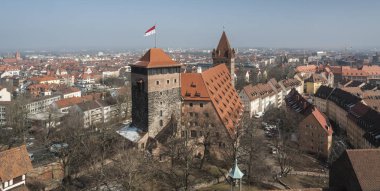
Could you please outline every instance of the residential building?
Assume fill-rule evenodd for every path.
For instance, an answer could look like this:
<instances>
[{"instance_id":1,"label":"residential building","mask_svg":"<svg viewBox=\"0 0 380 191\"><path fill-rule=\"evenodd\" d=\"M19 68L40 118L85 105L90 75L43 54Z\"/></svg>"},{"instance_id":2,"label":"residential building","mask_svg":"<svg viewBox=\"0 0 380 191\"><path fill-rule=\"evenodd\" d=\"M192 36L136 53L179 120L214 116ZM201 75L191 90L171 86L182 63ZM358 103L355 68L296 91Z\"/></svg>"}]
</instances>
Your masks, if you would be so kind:
<instances>
[{"instance_id":1,"label":"residential building","mask_svg":"<svg viewBox=\"0 0 380 191\"><path fill-rule=\"evenodd\" d=\"M13 148L8 150L0 152L0 189L1 191L24 190L28 190L26 186L26 174L33 169L31 161L25 145Z\"/></svg>"},{"instance_id":2,"label":"residential building","mask_svg":"<svg viewBox=\"0 0 380 191\"><path fill-rule=\"evenodd\" d=\"M332 120L340 127L344 130L346 130L347 124L347 116L348 112L356 103L361 102L361 99L349 93L338 88L334 88L323 86L321 86L313 97L315 105L323 111L325 111L326 115Z\"/></svg>"},{"instance_id":3,"label":"residential building","mask_svg":"<svg viewBox=\"0 0 380 191\"><path fill-rule=\"evenodd\" d=\"M108 78L115 77L119 77L120 69L121 68L107 68L106 70L102 71L102 78Z\"/></svg>"},{"instance_id":4,"label":"residential building","mask_svg":"<svg viewBox=\"0 0 380 191\"><path fill-rule=\"evenodd\" d=\"M306 86L306 92L304 93L311 95L315 94L318 89L321 85L327 85L328 81L327 80L323 75L319 74L313 73L310 77L305 80Z\"/></svg>"},{"instance_id":5,"label":"residential building","mask_svg":"<svg viewBox=\"0 0 380 191\"><path fill-rule=\"evenodd\" d=\"M51 90L52 88L47 84L32 84L27 87L27 91L34 97L37 97L48 96L52 94L52 90Z\"/></svg>"},{"instance_id":6,"label":"residential building","mask_svg":"<svg viewBox=\"0 0 380 191\"><path fill-rule=\"evenodd\" d=\"M325 112L327 116L337 124L340 128L346 132L348 141L353 148L378 148L380 145L380 116L378 112L369 106L358 97L354 96L354 95L339 88L333 88L322 86L315 95L314 100L314 104L323 111Z\"/></svg>"},{"instance_id":7,"label":"residential building","mask_svg":"<svg viewBox=\"0 0 380 191\"><path fill-rule=\"evenodd\" d=\"M75 97L81 97L81 90L75 87L72 87L62 86L58 88L56 93L59 94L61 94L63 99Z\"/></svg>"},{"instance_id":8,"label":"residential building","mask_svg":"<svg viewBox=\"0 0 380 191\"><path fill-rule=\"evenodd\" d=\"M62 113L66 113L65 114L69 113L71 107L82 102L84 102L92 100L93 99L87 96L83 96L85 97L74 97L62 99L56 101L52 103L50 107L51 107L53 111L57 110Z\"/></svg>"},{"instance_id":9,"label":"residential building","mask_svg":"<svg viewBox=\"0 0 380 191\"><path fill-rule=\"evenodd\" d=\"M26 104L25 105L24 107L29 114L34 114L43 112L47 111L47 110L52 103L61 99L61 96L59 95L49 95L51 96L46 96L33 99L33 100Z\"/></svg>"},{"instance_id":10,"label":"residential building","mask_svg":"<svg viewBox=\"0 0 380 191\"><path fill-rule=\"evenodd\" d=\"M262 113L266 111L273 106L278 108L283 105L285 97L291 90L293 88L297 89L298 91L303 92L302 82L296 79L288 79L278 82L274 79L270 79L267 84L260 83L254 86L250 84L246 86L239 92L239 96L244 106L245 112L249 113L250 117L258 113Z\"/></svg>"},{"instance_id":11,"label":"residential building","mask_svg":"<svg viewBox=\"0 0 380 191\"><path fill-rule=\"evenodd\" d=\"M331 67L333 73L340 79L344 79L348 80L359 81L373 84L378 85L380 84L380 66L376 65L364 65L362 66L357 67L345 66L337 66Z\"/></svg>"},{"instance_id":12,"label":"residential building","mask_svg":"<svg viewBox=\"0 0 380 191\"><path fill-rule=\"evenodd\" d=\"M4 65L2 66L0 66L0 74L1 72L0 78L11 77L15 76L19 76L20 74L20 67L16 66Z\"/></svg>"},{"instance_id":13,"label":"residential building","mask_svg":"<svg viewBox=\"0 0 380 191\"><path fill-rule=\"evenodd\" d=\"M101 79L101 77L100 75L96 75L91 73L82 73L76 80L76 86L82 90L84 91L88 91L92 90L96 82L97 81Z\"/></svg>"},{"instance_id":14,"label":"residential building","mask_svg":"<svg viewBox=\"0 0 380 191\"><path fill-rule=\"evenodd\" d=\"M282 80L278 82L281 87L282 91L283 100L284 100L286 95L288 95L293 88L297 90L297 92L303 93L303 85L301 81L294 78L291 78L289 79Z\"/></svg>"},{"instance_id":15,"label":"residential building","mask_svg":"<svg viewBox=\"0 0 380 191\"><path fill-rule=\"evenodd\" d=\"M293 88L290 93L286 97L285 101L288 109L293 112L301 114L303 118L299 124L297 134L298 139L298 143L300 150L314 154L321 158L328 159L330 153L332 142L332 136L333 132L332 127L328 120L328 118L315 107L310 103L299 93Z\"/></svg>"},{"instance_id":16,"label":"residential building","mask_svg":"<svg viewBox=\"0 0 380 191\"><path fill-rule=\"evenodd\" d=\"M6 102L11 101L11 94L7 89L7 88L0 86L0 102Z\"/></svg>"},{"instance_id":17,"label":"residential building","mask_svg":"<svg viewBox=\"0 0 380 191\"><path fill-rule=\"evenodd\" d=\"M96 101L102 108L103 123L105 123L109 122L113 119L115 119L121 115L122 115L121 108L121 107L114 98L108 98L106 99L100 100L96 100Z\"/></svg>"},{"instance_id":18,"label":"residential building","mask_svg":"<svg viewBox=\"0 0 380 191\"><path fill-rule=\"evenodd\" d=\"M37 77L33 77L29 79L34 83L41 84L60 84L60 80L58 78L51 76L41 76Z\"/></svg>"},{"instance_id":19,"label":"residential building","mask_svg":"<svg viewBox=\"0 0 380 191\"><path fill-rule=\"evenodd\" d=\"M329 189L333 191L356 191L360 190L365 191L371 191L380 190L380 183L379 179L380 175L380 167L379 163L380 157L380 149L356 149L354 150L347 150L333 163L329 172Z\"/></svg>"},{"instance_id":20,"label":"residential building","mask_svg":"<svg viewBox=\"0 0 380 191\"><path fill-rule=\"evenodd\" d=\"M363 149L368 148L378 148L380 145L380 114L376 111L360 102L359 102L348 111L347 119L347 137L350 144L355 148Z\"/></svg>"},{"instance_id":21,"label":"residential building","mask_svg":"<svg viewBox=\"0 0 380 191\"><path fill-rule=\"evenodd\" d=\"M249 113L250 117L258 113L262 113L268 110L269 108L274 107L279 107L280 105L278 102L278 98L276 97L276 93L268 83L266 84L258 83L260 84L254 85L256 86L251 85L251 84L244 87L242 91L240 91L239 95L244 104L245 112Z\"/></svg>"},{"instance_id":22,"label":"residential building","mask_svg":"<svg viewBox=\"0 0 380 191\"><path fill-rule=\"evenodd\" d=\"M92 100L90 101L80 103L75 106L75 110L80 112L83 117L83 124L84 128L95 126L95 125L103 123L103 111L102 106L97 102Z\"/></svg>"}]
</instances>

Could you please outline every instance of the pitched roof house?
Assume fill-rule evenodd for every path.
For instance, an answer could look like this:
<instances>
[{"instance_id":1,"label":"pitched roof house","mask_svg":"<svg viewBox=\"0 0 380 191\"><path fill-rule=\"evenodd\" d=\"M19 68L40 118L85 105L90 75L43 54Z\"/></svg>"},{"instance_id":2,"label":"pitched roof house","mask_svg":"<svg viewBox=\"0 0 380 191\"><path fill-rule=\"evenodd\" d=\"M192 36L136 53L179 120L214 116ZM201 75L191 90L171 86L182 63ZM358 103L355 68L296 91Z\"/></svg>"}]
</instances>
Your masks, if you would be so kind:
<instances>
[{"instance_id":1,"label":"pitched roof house","mask_svg":"<svg viewBox=\"0 0 380 191\"><path fill-rule=\"evenodd\" d=\"M21 190L27 190L26 185L25 187L26 174L33 169L30 158L25 145L17 147L1 152L0 153L0 190L4 191Z\"/></svg>"},{"instance_id":2,"label":"pitched roof house","mask_svg":"<svg viewBox=\"0 0 380 191\"><path fill-rule=\"evenodd\" d=\"M336 191L356 191L360 190L365 191L371 191L380 190L380 150L376 149L356 149L354 150L347 150L333 163L331 168L329 172L329 185L331 190Z\"/></svg>"}]
</instances>

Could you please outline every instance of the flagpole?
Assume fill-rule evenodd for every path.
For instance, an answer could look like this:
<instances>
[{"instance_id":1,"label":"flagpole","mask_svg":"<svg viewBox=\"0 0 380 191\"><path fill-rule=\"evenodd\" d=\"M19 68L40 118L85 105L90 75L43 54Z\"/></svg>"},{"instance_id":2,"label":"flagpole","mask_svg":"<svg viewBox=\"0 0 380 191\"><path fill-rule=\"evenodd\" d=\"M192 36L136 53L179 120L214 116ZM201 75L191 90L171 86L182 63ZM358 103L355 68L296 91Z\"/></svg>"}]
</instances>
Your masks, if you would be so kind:
<instances>
[{"instance_id":1,"label":"flagpole","mask_svg":"<svg viewBox=\"0 0 380 191\"><path fill-rule=\"evenodd\" d=\"M155 46L154 46L156 49L156 37L157 33L156 26L156 22L155 25L155 31L156 29L155 34Z\"/></svg>"}]
</instances>

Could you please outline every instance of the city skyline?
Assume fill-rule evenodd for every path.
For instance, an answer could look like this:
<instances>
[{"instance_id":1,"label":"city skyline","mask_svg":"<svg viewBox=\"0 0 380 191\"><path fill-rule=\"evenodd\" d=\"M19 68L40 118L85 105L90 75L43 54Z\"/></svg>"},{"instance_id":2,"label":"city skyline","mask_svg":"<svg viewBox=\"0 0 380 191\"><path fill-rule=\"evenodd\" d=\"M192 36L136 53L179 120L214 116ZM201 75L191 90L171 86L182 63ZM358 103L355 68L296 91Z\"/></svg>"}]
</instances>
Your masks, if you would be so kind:
<instances>
[{"instance_id":1,"label":"city skyline","mask_svg":"<svg viewBox=\"0 0 380 191\"><path fill-rule=\"evenodd\" d=\"M293 1L289 2L277 1L210 1L157 1L133 2L115 1L111 3L104 1L48 1L42 0L30 2L31 1L2 1L3 10L0 14L0 20L3 26L0 32L0 50L46 50L69 49L116 49L149 48L154 46L154 36L144 37L144 32L157 22L157 46L165 48L212 48L218 40L224 28L235 47L302 48L315 48L342 49L351 47L356 48L378 48L380 44L380 39L376 38L380 31L380 27L375 24L380 15L377 9L380 3L376 1L359 2L355 1L323 1L313 2Z\"/></svg>"}]
</instances>

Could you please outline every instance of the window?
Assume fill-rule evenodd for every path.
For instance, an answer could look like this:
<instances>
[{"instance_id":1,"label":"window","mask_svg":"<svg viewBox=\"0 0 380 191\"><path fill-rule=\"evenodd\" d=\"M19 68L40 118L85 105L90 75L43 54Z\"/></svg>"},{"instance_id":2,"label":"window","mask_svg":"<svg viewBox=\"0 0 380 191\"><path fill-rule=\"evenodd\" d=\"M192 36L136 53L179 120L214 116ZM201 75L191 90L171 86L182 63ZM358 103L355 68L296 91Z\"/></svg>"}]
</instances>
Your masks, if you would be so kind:
<instances>
[{"instance_id":1,"label":"window","mask_svg":"<svg viewBox=\"0 0 380 191\"><path fill-rule=\"evenodd\" d=\"M219 138L220 136L218 132L216 132L216 137Z\"/></svg>"},{"instance_id":2,"label":"window","mask_svg":"<svg viewBox=\"0 0 380 191\"><path fill-rule=\"evenodd\" d=\"M156 85L159 85L159 81L156 81Z\"/></svg>"},{"instance_id":3,"label":"window","mask_svg":"<svg viewBox=\"0 0 380 191\"><path fill-rule=\"evenodd\" d=\"M198 117L198 113L195 113L195 117Z\"/></svg>"},{"instance_id":4,"label":"window","mask_svg":"<svg viewBox=\"0 0 380 191\"><path fill-rule=\"evenodd\" d=\"M193 103L188 104L191 106L189 107L193 107Z\"/></svg>"},{"instance_id":5,"label":"window","mask_svg":"<svg viewBox=\"0 0 380 191\"><path fill-rule=\"evenodd\" d=\"M197 132L195 130L191 130L191 137L193 138L197 137Z\"/></svg>"},{"instance_id":6,"label":"window","mask_svg":"<svg viewBox=\"0 0 380 191\"><path fill-rule=\"evenodd\" d=\"M14 184L18 183L22 181L22 176L23 175L19 176L13 179L13 184Z\"/></svg>"},{"instance_id":7,"label":"window","mask_svg":"<svg viewBox=\"0 0 380 191\"><path fill-rule=\"evenodd\" d=\"M200 103L200 107L203 107L203 103Z\"/></svg>"},{"instance_id":8,"label":"window","mask_svg":"<svg viewBox=\"0 0 380 191\"><path fill-rule=\"evenodd\" d=\"M160 102L160 105L164 104L162 103L164 102Z\"/></svg>"},{"instance_id":9,"label":"window","mask_svg":"<svg viewBox=\"0 0 380 191\"><path fill-rule=\"evenodd\" d=\"M193 117L193 112L190 112L190 116Z\"/></svg>"},{"instance_id":10,"label":"window","mask_svg":"<svg viewBox=\"0 0 380 191\"><path fill-rule=\"evenodd\" d=\"M169 84L170 80L167 80L167 84Z\"/></svg>"},{"instance_id":11,"label":"window","mask_svg":"<svg viewBox=\"0 0 380 191\"><path fill-rule=\"evenodd\" d=\"M159 124L160 122L160 126L163 126L163 120L160 120Z\"/></svg>"},{"instance_id":12,"label":"window","mask_svg":"<svg viewBox=\"0 0 380 191\"><path fill-rule=\"evenodd\" d=\"M209 117L209 114L208 113L204 113L205 116L208 117Z\"/></svg>"},{"instance_id":13,"label":"window","mask_svg":"<svg viewBox=\"0 0 380 191\"><path fill-rule=\"evenodd\" d=\"M161 93L160 91L160 95L163 95L162 91Z\"/></svg>"},{"instance_id":14,"label":"window","mask_svg":"<svg viewBox=\"0 0 380 191\"><path fill-rule=\"evenodd\" d=\"M160 110L160 116L163 116L163 112L164 111Z\"/></svg>"},{"instance_id":15,"label":"window","mask_svg":"<svg viewBox=\"0 0 380 191\"><path fill-rule=\"evenodd\" d=\"M174 83L177 83L177 81L178 80L174 79Z\"/></svg>"}]
</instances>

